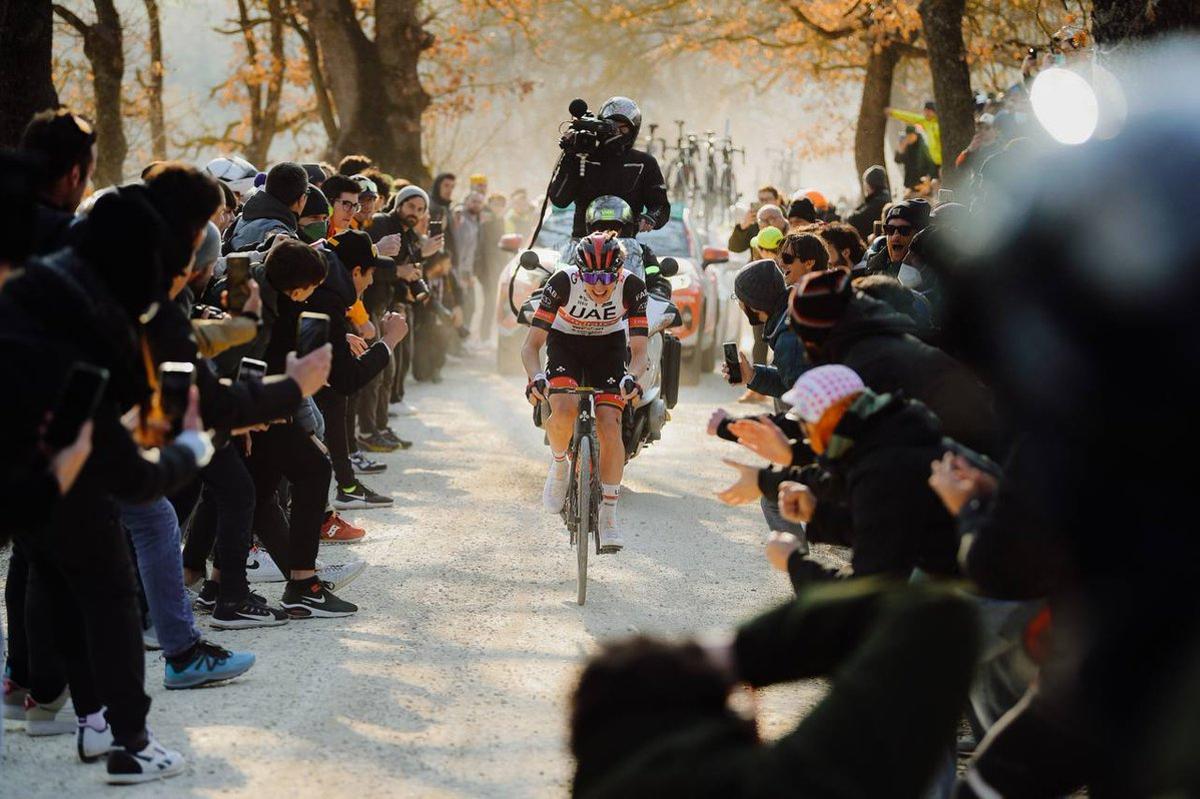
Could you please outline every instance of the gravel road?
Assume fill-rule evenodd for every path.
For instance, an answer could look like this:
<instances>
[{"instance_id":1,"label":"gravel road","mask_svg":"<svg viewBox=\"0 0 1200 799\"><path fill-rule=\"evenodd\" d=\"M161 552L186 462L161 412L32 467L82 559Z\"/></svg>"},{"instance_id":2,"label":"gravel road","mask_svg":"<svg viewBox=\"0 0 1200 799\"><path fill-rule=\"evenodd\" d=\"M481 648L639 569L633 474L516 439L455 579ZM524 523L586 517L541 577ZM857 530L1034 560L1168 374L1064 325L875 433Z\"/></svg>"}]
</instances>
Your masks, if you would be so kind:
<instances>
[{"instance_id":1,"label":"gravel road","mask_svg":"<svg viewBox=\"0 0 1200 799\"><path fill-rule=\"evenodd\" d=\"M231 632L204 629L211 639L231 649L254 651L259 661L248 674L226 686L170 693L161 688L162 661L157 653L147 653L147 686L153 700L149 723L161 741L184 752L190 762L185 776L130 791L146 797L205 797L556 796L567 794L572 766L565 744L567 698L585 657L604 639L636 632L673 634L731 625L791 594L785 577L769 570L761 552L763 525L757 506L730 509L713 500L712 489L728 484L732 473L719 462L733 447L703 434L709 412L720 403L732 407L733 390L712 374L697 387L685 387L662 441L643 451L627 469L620 509L626 531L626 551L592 560L587 606L575 605L574 560L559 519L539 511L547 454L515 378L495 375L491 355L477 355L448 369L442 385L415 384L411 399L421 413L393 425L414 449L383 456L390 470L366 482L397 499L393 509L349 512L348 517L368 527L368 538L358 545L322 547L324 561L365 560L369 568L343 594L362 608L352 619L295 622L280 628ZM26 798L105 795L102 766L79 763L72 738L28 739L9 722L0 769L0 795ZM819 685L765 691L759 699L765 735L786 730L820 695ZM283 585L267 585L267 597L277 600Z\"/></svg>"}]
</instances>

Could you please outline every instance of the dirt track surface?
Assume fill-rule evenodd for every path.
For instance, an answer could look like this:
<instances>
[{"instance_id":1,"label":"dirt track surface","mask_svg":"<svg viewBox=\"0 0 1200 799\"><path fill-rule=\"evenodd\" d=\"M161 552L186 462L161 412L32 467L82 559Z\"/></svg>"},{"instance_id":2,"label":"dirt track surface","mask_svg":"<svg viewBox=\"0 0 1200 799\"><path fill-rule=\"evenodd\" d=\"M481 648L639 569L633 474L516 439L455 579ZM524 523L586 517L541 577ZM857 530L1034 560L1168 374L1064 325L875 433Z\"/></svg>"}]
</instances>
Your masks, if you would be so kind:
<instances>
[{"instance_id":1,"label":"dirt track surface","mask_svg":"<svg viewBox=\"0 0 1200 799\"><path fill-rule=\"evenodd\" d=\"M637 632L677 634L732 625L790 595L786 578L769 570L760 549L766 533L758 506L728 509L711 496L733 478L719 457L736 454L733 445L703 435L708 414L720 404L738 413L733 389L711 374L697 387L685 387L662 440L643 452L628 467L620 507L627 549L616 556L592 557L587 605L575 605L574 558L560 520L539 510L548 454L523 400L520 379L495 375L490 354L449 367L442 385L414 384L410 397L421 413L393 424L399 434L416 442L412 450L383 456L388 472L364 479L372 488L396 496L394 508L345 513L369 531L361 545L322 547L321 558L330 563L362 558L369 567L342 595L362 608L349 619L301 621L268 630L218 631L198 619L204 635L230 649L254 651L259 661L249 673L228 685L191 691L164 691L160 653L147 653L147 689L153 700L148 724L163 743L184 752L189 762L184 776L130 790L141 799L149 797L222 797L549 796L568 794L572 765L565 742L568 695L586 656L605 639ZM75 755L73 736L29 739L9 722L0 769L0 796L28 798L116 795L103 784L103 765L83 765ZM765 691L759 698L764 734L775 735L790 726L821 694L815 685ZM283 584L258 584L255 588L278 601Z\"/></svg>"}]
</instances>

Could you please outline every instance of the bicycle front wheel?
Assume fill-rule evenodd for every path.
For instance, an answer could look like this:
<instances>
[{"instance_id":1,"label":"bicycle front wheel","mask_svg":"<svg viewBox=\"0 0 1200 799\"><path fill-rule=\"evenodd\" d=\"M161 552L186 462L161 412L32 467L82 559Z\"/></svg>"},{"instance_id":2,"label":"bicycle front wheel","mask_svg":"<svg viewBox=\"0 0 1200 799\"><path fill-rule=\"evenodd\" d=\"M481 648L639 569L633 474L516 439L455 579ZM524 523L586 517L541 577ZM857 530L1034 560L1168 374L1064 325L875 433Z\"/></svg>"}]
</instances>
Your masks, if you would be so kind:
<instances>
[{"instance_id":1,"label":"bicycle front wheel","mask_svg":"<svg viewBox=\"0 0 1200 799\"><path fill-rule=\"evenodd\" d=\"M595 518L593 514L594 497L593 492L593 473L594 465L591 439L585 436L580 439L576 458L576 502L577 520L575 540L577 555L577 604L581 606L585 603L587 586L588 551L592 543L593 530Z\"/></svg>"}]
</instances>

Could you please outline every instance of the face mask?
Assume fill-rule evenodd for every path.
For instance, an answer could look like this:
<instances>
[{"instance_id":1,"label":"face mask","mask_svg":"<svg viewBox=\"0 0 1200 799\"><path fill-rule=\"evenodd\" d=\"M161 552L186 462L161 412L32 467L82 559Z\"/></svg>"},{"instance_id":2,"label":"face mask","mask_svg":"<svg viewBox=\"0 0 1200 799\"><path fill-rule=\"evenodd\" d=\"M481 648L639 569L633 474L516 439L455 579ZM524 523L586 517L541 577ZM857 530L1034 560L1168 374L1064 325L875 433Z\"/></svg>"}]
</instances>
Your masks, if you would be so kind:
<instances>
[{"instance_id":1,"label":"face mask","mask_svg":"<svg viewBox=\"0 0 1200 799\"><path fill-rule=\"evenodd\" d=\"M307 243L312 243L324 237L327 231L327 222L320 221L310 223L301 227L298 232L301 239Z\"/></svg>"}]
</instances>

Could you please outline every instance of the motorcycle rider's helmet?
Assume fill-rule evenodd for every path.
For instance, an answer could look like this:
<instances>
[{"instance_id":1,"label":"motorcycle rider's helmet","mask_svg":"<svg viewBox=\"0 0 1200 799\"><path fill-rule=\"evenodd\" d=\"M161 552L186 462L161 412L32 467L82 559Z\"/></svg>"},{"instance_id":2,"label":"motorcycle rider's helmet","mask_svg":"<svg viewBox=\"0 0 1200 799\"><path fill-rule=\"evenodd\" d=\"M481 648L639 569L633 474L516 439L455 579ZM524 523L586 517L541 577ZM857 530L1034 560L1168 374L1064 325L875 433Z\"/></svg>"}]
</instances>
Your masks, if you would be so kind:
<instances>
[{"instance_id":1,"label":"motorcycle rider's helmet","mask_svg":"<svg viewBox=\"0 0 1200 799\"><path fill-rule=\"evenodd\" d=\"M622 121L630 125L632 130L621 139L622 144L627 148L632 147L638 138L642 121L642 114L637 104L629 98L621 96L616 96L608 99L601 107L598 116L603 120Z\"/></svg>"},{"instance_id":2,"label":"motorcycle rider's helmet","mask_svg":"<svg viewBox=\"0 0 1200 799\"><path fill-rule=\"evenodd\" d=\"M575 249L575 263L579 269L580 278L587 284L609 284L615 282L625 259L625 254L622 245L613 235L598 232L581 239Z\"/></svg>"},{"instance_id":3,"label":"motorcycle rider's helmet","mask_svg":"<svg viewBox=\"0 0 1200 799\"><path fill-rule=\"evenodd\" d=\"M592 201L587 207L585 216L586 226L589 233L608 231L614 231L620 235L625 228L632 223L633 219L632 209L629 204L619 197L611 195L603 195Z\"/></svg>"}]
</instances>

